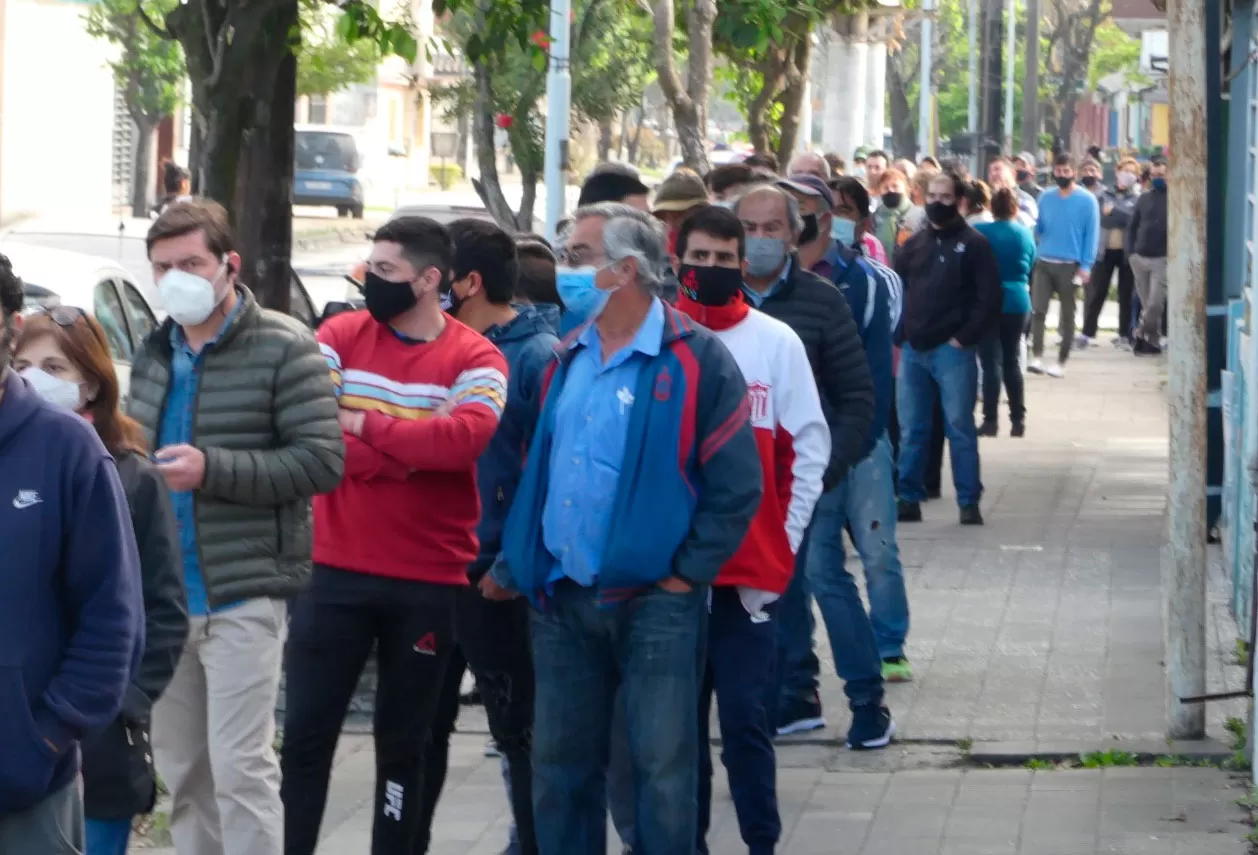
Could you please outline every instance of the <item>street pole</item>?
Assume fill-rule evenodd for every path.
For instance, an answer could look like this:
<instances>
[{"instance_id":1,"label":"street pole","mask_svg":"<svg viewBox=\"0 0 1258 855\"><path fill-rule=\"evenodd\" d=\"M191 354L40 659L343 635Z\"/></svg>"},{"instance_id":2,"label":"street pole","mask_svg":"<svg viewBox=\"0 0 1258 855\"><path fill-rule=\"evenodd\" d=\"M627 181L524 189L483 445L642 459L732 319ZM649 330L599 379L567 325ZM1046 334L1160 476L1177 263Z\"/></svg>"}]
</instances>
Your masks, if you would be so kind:
<instances>
[{"instance_id":1,"label":"street pole","mask_svg":"<svg viewBox=\"0 0 1258 855\"><path fill-rule=\"evenodd\" d=\"M547 82L547 112L545 134L544 175L546 190L546 238L552 242L556 239L559 224L564 216L566 197L566 176L569 166L568 157L571 87L569 63L570 13L570 0L552 0L550 12L550 46Z\"/></svg>"},{"instance_id":2,"label":"street pole","mask_svg":"<svg viewBox=\"0 0 1258 855\"><path fill-rule=\"evenodd\" d=\"M978 57L977 30L978 0L968 0L967 15L969 59L969 76L967 130L970 136L972 151L970 162L971 175L976 175L978 171L979 155L977 136L978 126L978 72L979 64Z\"/></svg>"},{"instance_id":3,"label":"street pole","mask_svg":"<svg viewBox=\"0 0 1258 855\"><path fill-rule=\"evenodd\" d=\"M1167 281L1169 288L1169 459L1170 466L1168 555L1170 572L1167 589L1168 639L1168 735L1175 739L1193 739L1205 737L1205 710L1203 704L1182 704L1180 698L1206 694L1206 526L1207 366L1206 341L1207 149L1206 131L1207 93L1204 0L1168 0L1167 27L1169 34L1169 136L1175 141L1169 168L1168 247Z\"/></svg>"},{"instance_id":4,"label":"street pole","mask_svg":"<svg viewBox=\"0 0 1258 855\"><path fill-rule=\"evenodd\" d=\"M922 0L922 26L921 31L918 136L919 159L928 154L934 155L932 124L932 107L933 99L932 76L933 42L933 24L934 0Z\"/></svg>"},{"instance_id":5,"label":"street pole","mask_svg":"<svg viewBox=\"0 0 1258 855\"><path fill-rule=\"evenodd\" d=\"M1038 155L1039 145L1038 89L1039 85L1039 27L1040 23L1039 0L1027 0L1026 49L1025 53L1026 67L1023 90L1022 150Z\"/></svg>"},{"instance_id":6,"label":"street pole","mask_svg":"<svg viewBox=\"0 0 1258 855\"><path fill-rule=\"evenodd\" d=\"M1005 95L1003 129L1003 147L1007 155L1013 156L1014 87L1015 83L1014 65L1016 54L1016 24L1014 0L1005 0L1006 38L1005 67Z\"/></svg>"}]
</instances>

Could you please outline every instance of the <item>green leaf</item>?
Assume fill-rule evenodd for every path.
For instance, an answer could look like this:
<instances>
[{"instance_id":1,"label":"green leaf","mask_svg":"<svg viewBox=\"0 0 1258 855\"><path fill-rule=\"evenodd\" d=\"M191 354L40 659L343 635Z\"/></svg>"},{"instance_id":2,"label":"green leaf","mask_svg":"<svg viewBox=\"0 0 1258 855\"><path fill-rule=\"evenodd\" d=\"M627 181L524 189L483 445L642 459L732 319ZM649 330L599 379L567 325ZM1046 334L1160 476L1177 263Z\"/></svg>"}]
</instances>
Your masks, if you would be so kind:
<instances>
[{"instance_id":1,"label":"green leaf","mask_svg":"<svg viewBox=\"0 0 1258 855\"><path fill-rule=\"evenodd\" d=\"M530 61L534 69L539 72L545 72L547 65L547 57L541 50L535 48L530 53Z\"/></svg>"}]
</instances>

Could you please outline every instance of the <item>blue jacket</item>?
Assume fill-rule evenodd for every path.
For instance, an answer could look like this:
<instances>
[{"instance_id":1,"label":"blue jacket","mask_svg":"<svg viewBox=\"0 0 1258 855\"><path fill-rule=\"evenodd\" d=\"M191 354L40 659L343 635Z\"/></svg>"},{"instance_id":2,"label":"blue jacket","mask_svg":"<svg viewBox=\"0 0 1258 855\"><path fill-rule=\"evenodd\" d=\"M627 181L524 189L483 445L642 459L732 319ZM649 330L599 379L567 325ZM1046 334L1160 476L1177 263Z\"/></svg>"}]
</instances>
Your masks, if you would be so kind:
<instances>
[{"instance_id":1,"label":"blue jacket","mask_svg":"<svg viewBox=\"0 0 1258 855\"><path fill-rule=\"evenodd\" d=\"M524 459L536 425L545 373L555 356L554 348L558 341L552 327L534 306L517 306L518 316L508 324L485 330L485 337L499 348L508 363L509 381L506 405L499 425L490 444L477 463L477 481L481 504L481 519L478 526L479 556L469 569L469 578L475 583L492 566L501 550L503 528L524 468Z\"/></svg>"},{"instance_id":2,"label":"blue jacket","mask_svg":"<svg viewBox=\"0 0 1258 855\"><path fill-rule=\"evenodd\" d=\"M665 330L660 353L642 366L629 425L613 520L597 579L603 601L615 600L674 575L696 584L710 584L741 543L762 497L761 463L750 421L746 382L732 355L713 334L671 307L665 305ZM549 486L549 468L558 400L563 390L567 366L580 344L554 361L543 391L542 410L523 474L504 531L504 556L512 586L540 606L555 559L543 544L542 519Z\"/></svg>"},{"instance_id":3,"label":"blue jacket","mask_svg":"<svg viewBox=\"0 0 1258 855\"><path fill-rule=\"evenodd\" d=\"M0 782L0 817L29 808L76 779L79 768L79 739L109 724L119 712L144 648L142 589L139 561L128 506L115 464L88 422L42 401L14 372L0 374L0 542L3 546L0 577Z\"/></svg>"},{"instance_id":4,"label":"blue jacket","mask_svg":"<svg viewBox=\"0 0 1258 855\"><path fill-rule=\"evenodd\" d=\"M1029 283L1037 255L1035 243L1030 229L1012 220L976 224L974 228L987 239L997 260L1002 286L1002 314L1024 314L1032 311L1029 290Z\"/></svg>"},{"instance_id":5,"label":"blue jacket","mask_svg":"<svg viewBox=\"0 0 1258 855\"><path fill-rule=\"evenodd\" d=\"M872 378L874 403L873 418L861 459L865 458L874 448L886 429L889 422L894 385L892 350L893 338L890 316L890 296L886 286L866 265L862 256L847 247L839 248L836 241L827 253L825 260L829 265L830 278L846 298L859 331Z\"/></svg>"}]
</instances>

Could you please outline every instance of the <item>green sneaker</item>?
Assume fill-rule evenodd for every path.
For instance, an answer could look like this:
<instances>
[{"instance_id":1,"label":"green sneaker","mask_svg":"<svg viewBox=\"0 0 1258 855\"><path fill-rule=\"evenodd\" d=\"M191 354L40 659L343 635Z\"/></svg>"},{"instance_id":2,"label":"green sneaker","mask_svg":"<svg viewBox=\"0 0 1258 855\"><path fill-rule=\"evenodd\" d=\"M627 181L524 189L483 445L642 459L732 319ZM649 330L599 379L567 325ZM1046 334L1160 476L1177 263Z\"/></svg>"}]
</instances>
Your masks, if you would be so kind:
<instances>
[{"instance_id":1,"label":"green sneaker","mask_svg":"<svg viewBox=\"0 0 1258 855\"><path fill-rule=\"evenodd\" d=\"M913 678L913 672L907 659L902 656L883 660L881 669L884 682L893 683L900 683L911 682Z\"/></svg>"}]
</instances>

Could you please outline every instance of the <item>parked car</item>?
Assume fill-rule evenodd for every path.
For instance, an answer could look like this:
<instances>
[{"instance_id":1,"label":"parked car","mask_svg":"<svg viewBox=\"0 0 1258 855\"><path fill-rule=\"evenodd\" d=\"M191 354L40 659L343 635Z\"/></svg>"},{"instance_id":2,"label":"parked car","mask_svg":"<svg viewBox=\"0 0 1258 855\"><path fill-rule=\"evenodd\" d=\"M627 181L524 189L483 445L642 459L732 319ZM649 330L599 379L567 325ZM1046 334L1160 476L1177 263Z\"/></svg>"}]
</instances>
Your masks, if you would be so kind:
<instances>
[{"instance_id":1,"label":"parked car","mask_svg":"<svg viewBox=\"0 0 1258 855\"><path fill-rule=\"evenodd\" d=\"M25 310L30 311L62 305L76 306L94 317L104 330L123 396L127 395L133 357L145 339L159 324L158 314L131 274L115 261L76 252L6 241L0 242L0 251L10 258L14 271L23 279Z\"/></svg>"},{"instance_id":2,"label":"parked car","mask_svg":"<svg viewBox=\"0 0 1258 855\"><path fill-rule=\"evenodd\" d=\"M164 305L154 281L145 243L145 235L152 224L149 220L125 219L81 222L31 221L11 227L0 238L0 250L12 243L94 256L100 259L107 259L124 270L155 312L160 321L165 317ZM298 274L294 270L291 275L290 314L313 329L322 313L322 306L316 306Z\"/></svg>"},{"instance_id":3,"label":"parked car","mask_svg":"<svg viewBox=\"0 0 1258 855\"><path fill-rule=\"evenodd\" d=\"M295 136L295 168L292 200L294 205L335 207L339 215L362 219L364 214L364 188L358 176L363 161L353 132L328 126L297 126Z\"/></svg>"}]
</instances>

